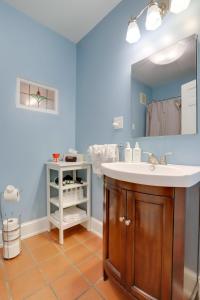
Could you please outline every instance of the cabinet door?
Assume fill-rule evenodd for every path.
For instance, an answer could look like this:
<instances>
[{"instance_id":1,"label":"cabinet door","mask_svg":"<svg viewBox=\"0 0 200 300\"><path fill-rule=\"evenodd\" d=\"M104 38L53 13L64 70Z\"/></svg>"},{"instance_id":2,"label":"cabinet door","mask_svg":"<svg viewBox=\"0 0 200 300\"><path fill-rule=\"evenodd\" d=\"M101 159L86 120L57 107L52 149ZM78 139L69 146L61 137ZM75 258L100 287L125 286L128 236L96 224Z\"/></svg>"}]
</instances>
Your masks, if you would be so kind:
<instances>
[{"instance_id":1,"label":"cabinet door","mask_svg":"<svg viewBox=\"0 0 200 300\"><path fill-rule=\"evenodd\" d=\"M104 235L103 233L104 239L104 270L107 274L112 276L121 283L125 282L124 281L125 262L124 258L125 240L126 236L125 232L126 228L125 228L124 224L126 209L126 192L127 191L107 186L105 187L104 206Z\"/></svg>"},{"instance_id":2,"label":"cabinet door","mask_svg":"<svg viewBox=\"0 0 200 300\"><path fill-rule=\"evenodd\" d=\"M172 252L173 217L173 200L169 198L164 197L131 192L127 192L127 218L131 221L129 226L127 223L127 250L126 273L126 284L131 294L138 299L154 299L171 300Z\"/></svg>"}]
</instances>

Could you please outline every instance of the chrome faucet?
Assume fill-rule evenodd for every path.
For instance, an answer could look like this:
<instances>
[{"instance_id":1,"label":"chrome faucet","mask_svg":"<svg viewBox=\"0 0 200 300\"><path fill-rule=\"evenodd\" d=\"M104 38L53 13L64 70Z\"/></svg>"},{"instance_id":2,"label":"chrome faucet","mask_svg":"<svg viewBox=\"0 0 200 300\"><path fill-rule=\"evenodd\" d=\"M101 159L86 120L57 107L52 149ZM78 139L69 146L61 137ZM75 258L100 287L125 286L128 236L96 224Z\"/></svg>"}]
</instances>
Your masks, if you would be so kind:
<instances>
[{"instance_id":1,"label":"chrome faucet","mask_svg":"<svg viewBox=\"0 0 200 300\"><path fill-rule=\"evenodd\" d=\"M166 153L162 155L161 154L160 160L161 161L159 161L161 165L167 165L168 164L167 160L167 156L172 155L172 152L167 152L169 153Z\"/></svg>"},{"instance_id":2,"label":"chrome faucet","mask_svg":"<svg viewBox=\"0 0 200 300\"><path fill-rule=\"evenodd\" d=\"M155 165L159 164L159 160L153 153L149 152L143 152L143 153L148 155L148 163L153 164L151 165Z\"/></svg>"},{"instance_id":3,"label":"chrome faucet","mask_svg":"<svg viewBox=\"0 0 200 300\"><path fill-rule=\"evenodd\" d=\"M166 165L168 164L167 160L167 156L172 155L172 152L164 153L166 154L161 155L160 159L157 158L156 155L150 152L143 152L143 153L148 155L148 163L153 164L151 165L155 165L159 164L162 165Z\"/></svg>"}]
</instances>

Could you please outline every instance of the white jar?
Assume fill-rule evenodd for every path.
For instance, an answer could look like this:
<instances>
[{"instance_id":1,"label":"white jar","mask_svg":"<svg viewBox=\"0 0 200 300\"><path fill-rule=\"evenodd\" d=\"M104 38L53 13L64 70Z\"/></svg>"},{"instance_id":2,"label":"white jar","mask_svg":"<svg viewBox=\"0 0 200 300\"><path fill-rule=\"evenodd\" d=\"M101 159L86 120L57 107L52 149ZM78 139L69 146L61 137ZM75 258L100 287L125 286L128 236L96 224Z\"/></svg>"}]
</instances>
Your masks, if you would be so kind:
<instances>
[{"instance_id":1,"label":"white jar","mask_svg":"<svg viewBox=\"0 0 200 300\"><path fill-rule=\"evenodd\" d=\"M126 145L124 152L124 156L125 162L131 163L132 161L132 156L133 154L132 149L129 142L127 142Z\"/></svg>"},{"instance_id":2,"label":"white jar","mask_svg":"<svg viewBox=\"0 0 200 300\"><path fill-rule=\"evenodd\" d=\"M79 200L83 200L84 196L84 192L83 187L80 187L79 190Z\"/></svg>"},{"instance_id":3,"label":"white jar","mask_svg":"<svg viewBox=\"0 0 200 300\"><path fill-rule=\"evenodd\" d=\"M76 201L77 201L78 197L78 193L77 189L74 189L73 192L73 200Z\"/></svg>"},{"instance_id":4,"label":"white jar","mask_svg":"<svg viewBox=\"0 0 200 300\"><path fill-rule=\"evenodd\" d=\"M133 150L133 162L138 163L142 162L141 161L141 157L142 151L140 147L138 142L136 142L135 148Z\"/></svg>"}]
</instances>

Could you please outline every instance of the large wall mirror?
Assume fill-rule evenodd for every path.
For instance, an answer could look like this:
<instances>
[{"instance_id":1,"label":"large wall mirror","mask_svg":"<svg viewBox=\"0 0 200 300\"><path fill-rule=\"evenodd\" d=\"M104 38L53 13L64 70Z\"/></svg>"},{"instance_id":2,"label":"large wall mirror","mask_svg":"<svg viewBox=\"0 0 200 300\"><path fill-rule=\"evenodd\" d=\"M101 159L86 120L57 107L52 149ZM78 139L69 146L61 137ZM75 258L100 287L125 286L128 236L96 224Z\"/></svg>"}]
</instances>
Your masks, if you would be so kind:
<instances>
[{"instance_id":1,"label":"large wall mirror","mask_svg":"<svg viewBox=\"0 0 200 300\"><path fill-rule=\"evenodd\" d=\"M132 137L156 136L197 134L197 36L193 35L170 46L131 66L131 99Z\"/></svg>"}]
</instances>

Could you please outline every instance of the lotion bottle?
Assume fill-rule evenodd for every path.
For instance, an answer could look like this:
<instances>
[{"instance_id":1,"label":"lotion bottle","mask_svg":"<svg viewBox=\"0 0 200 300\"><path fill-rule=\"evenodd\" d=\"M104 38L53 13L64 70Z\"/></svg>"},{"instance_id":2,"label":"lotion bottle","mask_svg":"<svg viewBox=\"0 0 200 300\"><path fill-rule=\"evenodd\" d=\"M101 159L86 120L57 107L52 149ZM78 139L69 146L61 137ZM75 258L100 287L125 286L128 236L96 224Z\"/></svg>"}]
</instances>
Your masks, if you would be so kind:
<instances>
[{"instance_id":1,"label":"lotion bottle","mask_svg":"<svg viewBox=\"0 0 200 300\"><path fill-rule=\"evenodd\" d=\"M124 156L125 158L125 162L132 162L132 158L133 152L129 142L126 143L126 144Z\"/></svg>"},{"instance_id":2,"label":"lotion bottle","mask_svg":"<svg viewBox=\"0 0 200 300\"><path fill-rule=\"evenodd\" d=\"M137 163L141 162L141 157L142 151L140 147L138 142L136 142L135 147L133 150L133 162Z\"/></svg>"}]
</instances>

